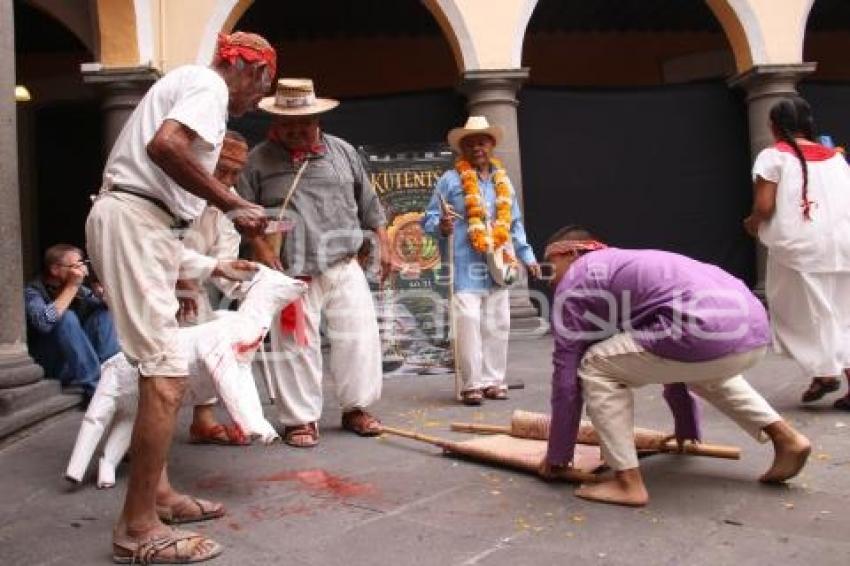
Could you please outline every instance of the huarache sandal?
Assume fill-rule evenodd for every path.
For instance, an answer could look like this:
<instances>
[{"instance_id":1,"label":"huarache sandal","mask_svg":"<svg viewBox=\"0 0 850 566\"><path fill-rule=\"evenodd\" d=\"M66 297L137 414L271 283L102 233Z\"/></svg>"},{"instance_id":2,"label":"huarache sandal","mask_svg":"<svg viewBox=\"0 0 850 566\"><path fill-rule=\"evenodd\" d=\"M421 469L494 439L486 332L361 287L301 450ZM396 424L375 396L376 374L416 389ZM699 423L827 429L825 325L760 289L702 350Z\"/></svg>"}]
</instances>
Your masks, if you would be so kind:
<instances>
[{"instance_id":1,"label":"huarache sandal","mask_svg":"<svg viewBox=\"0 0 850 566\"><path fill-rule=\"evenodd\" d=\"M341 426L345 430L351 431L360 436L369 437L380 435L382 430L381 423L378 419L362 409L355 409L343 413Z\"/></svg>"},{"instance_id":2,"label":"huarache sandal","mask_svg":"<svg viewBox=\"0 0 850 566\"><path fill-rule=\"evenodd\" d=\"M158 516L164 523L171 524L181 524L211 520L220 518L225 515L225 510L222 504L187 495L176 505L156 507Z\"/></svg>"},{"instance_id":3,"label":"huarache sandal","mask_svg":"<svg viewBox=\"0 0 850 566\"><path fill-rule=\"evenodd\" d=\"M461 392L461 401L464 405L471 406L478 406L482 404L483 396L482 391L478 389L472 389Z\"/></svg>"},{"instance_id":4,"label":"huarache sandal","mask_svg":"<svg viewBox=\"0 0 850 566\"><path fill-rule=\"evenodd\" d=\"M486 399L497 400L508 400L507 388L498 386L488 386L483 391L483 395Z\"/></svg>"},{"instance_id":5,"label":"huarache sandal","mask_svg":"<svg viewBox=\"0 0 850 566\"><path fill-rule=\"evenodd\" d=\"M838 399L833 403L833 408L841 410L850 411L850 393L848 396L842 397Z\"/></svg>"},{"instance_id":6,"label":"huarache sandal","mask_svg":"<svg viewBox=\"0 0 850 566\"><path fill-rule=\"evenodd\" d=\"M316 446L319 441L319 434L318 425L315 421L311 423L284 427L283 441L288 445L299 448L307 448Z\"/></svg>"},{"instance_id":7,"label":"huarache sandal","mask_svg":"<svg viewBox=\"0 0 850 566\"><path fill-rule=\"evenodd\" d=\"M185 564L203 562L216 557L222 553L224 547L208 537L192 532L173 529L167 533L154 536L146 540L140 541L127 538L113 538L113 561L118 564Z\"/></svg>"},{"instance_id":8,"label":"huarache sandal","mask_svg":"<svg viewBox=\"0 0 850 566\"><path fill-rule=\"evenodd\" d=\"M840 381L836 378L829 379L819 378L814 378L808 388L804 393L802 397L802 403L809 403L819 400L828 394L838 390L840 387Z\"/></svg>"},{"instance_id":9,"label":"huarache sandal","mask_svg":"<svg viewBox=\"0 0 850 566\"><path fill-rule=\"evenodd\" d=\"M190 443L197 444L236 445L241 446L250 445L251 441L244 433L241 428L236 424L229 426L218 424L209 426L192 424L190 427Z\"/></svg>"}]
</instances>

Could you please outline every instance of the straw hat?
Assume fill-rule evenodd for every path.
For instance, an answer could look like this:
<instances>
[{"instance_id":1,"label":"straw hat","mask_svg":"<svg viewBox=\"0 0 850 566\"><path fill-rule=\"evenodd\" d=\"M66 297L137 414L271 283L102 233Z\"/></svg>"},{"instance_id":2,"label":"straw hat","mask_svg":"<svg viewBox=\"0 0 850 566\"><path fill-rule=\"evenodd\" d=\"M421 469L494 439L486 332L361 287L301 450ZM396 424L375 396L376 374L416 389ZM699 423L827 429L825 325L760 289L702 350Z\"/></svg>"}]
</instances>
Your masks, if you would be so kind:
<instances>
[{"instance_id":1,"label":"straw hat","mask_svg":"<svg viewBox=\"0 0 850 566\"><path fill-rule=\"evenodd\" d=\"M316 97L313 83L311 79L282 78L277 81L275 96L263 98L258 105L261 110L278 115L297 116L312 115L326 112L333 109L339 105L339 101L335 100Z\"/></svg>"},{"instance_id":2,"label":"straw hat","mask_svg":"<svg viewBox=\"0 0 850 566\"><path fill-rule=\"evenodd\" d=\"M504 136L504 130L499 126L490 126L485 116L470 116L467 121L464 127L454 128L448 133L447 140L449 144L456 152L460 153L460 141L467 136L477 134L486 134L490 136L494 139L496 146L500 143Z\"/></svg>"}]
</instances>

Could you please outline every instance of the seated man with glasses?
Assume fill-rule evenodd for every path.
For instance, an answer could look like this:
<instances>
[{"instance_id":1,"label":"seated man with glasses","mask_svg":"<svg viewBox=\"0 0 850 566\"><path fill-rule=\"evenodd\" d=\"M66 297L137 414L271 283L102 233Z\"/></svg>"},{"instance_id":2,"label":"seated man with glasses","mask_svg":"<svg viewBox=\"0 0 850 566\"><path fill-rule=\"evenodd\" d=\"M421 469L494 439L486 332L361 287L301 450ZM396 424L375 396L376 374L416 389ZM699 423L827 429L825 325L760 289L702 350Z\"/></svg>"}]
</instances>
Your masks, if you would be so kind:
<instances>
[{"instance_id":1,"label":"seated man with glasses","mask_svg":"<svg viewBox=\"0 0 850 566\"><path fill-rule=\"evenodd\" d=\"M29 350L36 362L44 368L46 377L59 379L63 386L80 387L86 400L91 398L99 380L101 363L120 351L112 318L103 299L101 285L85 286L84 281L88 274L88 262L79 248L66 244L58 244L46 249L41 275L26 286L25 301Z\"/></svg>"}]
</instances>

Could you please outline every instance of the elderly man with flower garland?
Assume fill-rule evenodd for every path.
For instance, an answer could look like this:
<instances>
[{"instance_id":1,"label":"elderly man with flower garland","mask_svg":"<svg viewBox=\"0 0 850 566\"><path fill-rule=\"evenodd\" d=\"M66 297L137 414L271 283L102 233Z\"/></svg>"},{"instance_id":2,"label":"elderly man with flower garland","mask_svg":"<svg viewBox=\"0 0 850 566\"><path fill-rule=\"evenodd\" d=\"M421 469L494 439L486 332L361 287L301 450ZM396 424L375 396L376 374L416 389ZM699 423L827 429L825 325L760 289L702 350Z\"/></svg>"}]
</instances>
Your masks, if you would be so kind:
<instances>
[{"instance_id":1,"label":"elderly man with flower garland","mask_svg":"<svg viewBox=\"0 0 850 566\"><path fill-rule=\"evenodd\" d=\"M423 229L428 233L450 239L454 254L453 313L456 323L457 365L462 378L461 401L467 405L480 405L483 398L502 400L507 399L507 388L505 380L510 322L509 290L497 284L488 270L486 255L488 251L504 252L522 262L534 277L539 277L540 271L532 249L527 240L515 192L502 164L491 155L504 135L500 126L490 126L485 117L471 116L464 127L450 130L447 141L460 156L454 168L444 173L438 182L422 222Z\"/></svg>"}]
</instances>

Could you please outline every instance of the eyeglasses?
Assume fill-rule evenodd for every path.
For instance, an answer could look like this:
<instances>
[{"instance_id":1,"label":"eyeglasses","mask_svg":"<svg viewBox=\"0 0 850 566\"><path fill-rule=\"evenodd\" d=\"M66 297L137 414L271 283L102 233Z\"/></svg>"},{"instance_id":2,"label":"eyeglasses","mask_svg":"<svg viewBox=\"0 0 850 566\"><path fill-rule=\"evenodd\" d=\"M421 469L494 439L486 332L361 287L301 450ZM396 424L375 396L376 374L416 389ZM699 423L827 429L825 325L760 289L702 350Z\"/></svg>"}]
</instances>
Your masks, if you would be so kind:
<instances>
[{"instance_id":1,"label":"eyeglasses","mask_svg":"<svg viewBox=\"0 0 850 566\"><path fill-rule=\"evenodd\" d=\"M58 264L62 267L70 268L75 267L77 267L90 264L90 260L85 259L87 260L81 260L77 262L70 264Z\"/></svg>"}]
</instances>

